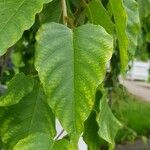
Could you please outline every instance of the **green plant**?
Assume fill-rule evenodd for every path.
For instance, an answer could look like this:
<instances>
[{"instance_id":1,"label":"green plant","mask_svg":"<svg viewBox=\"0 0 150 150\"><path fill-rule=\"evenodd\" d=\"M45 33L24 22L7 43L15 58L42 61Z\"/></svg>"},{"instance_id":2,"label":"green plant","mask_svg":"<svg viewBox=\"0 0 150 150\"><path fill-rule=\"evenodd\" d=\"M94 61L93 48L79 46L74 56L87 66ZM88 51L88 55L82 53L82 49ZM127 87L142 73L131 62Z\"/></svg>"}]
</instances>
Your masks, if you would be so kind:
<instances>
[{"instance_id":1,"label":"green plant","mask_svg":"<svg viewBox=\"0 0 150 150\"><path fill-rule=\"evenodd\" d=\"M114 138L121 125L117 119L113 115L107 103L107 92L102 87L102 83L105 77L106 65L111 58L113 51L118 55L122 73L126 73L128 61L134 54L137 44L137 39L139 28L139 19L137 3L135 0L117 0L117 4L115 0L104 1L96 0L89 1L81 0L74 1L74 0L19 0L6 0L4 1L0 0L0 55L2 56L1 63L1 83L6 84L8 83L8 87L0 98L0 147L4 149L24 150L26 149L30 150L37 149L45 150L54 149L77 149L78 138L84 133L84 138L90 150L99 149L99 136L109 143L110 150L115 147ZM69 134L60 140L54 139L56 134L55 123L55 117L59 120L65 131ZM95 119L91 123L89 121L93 114ZM96 126L97 130L88 130L92 128ZM96 135L97 140L90 139ZM94 96L100 92L100 96Z\"/></svg>"},{"instance_id":2,"label":"green plant","mask_svg":"<svg viewBox=\"0 0 150 150\"><path fill-rule=\"evenodd\" d=\"M119 88L114 90L112 95L113 99L112 109L115 115L124 125L124 129L121 129L118 133L116 137L116 142L119 143L128 141L135 140L135 138L140 138L138 137L146 136L148 137L150 132L150 128L149 125L150 121L149 117L150 113L150 106L149 102L142 101L138 98L130 94L126 89ZM141 119L142 117L142 121L138 121Z\"/></svg>"}]
</instances>

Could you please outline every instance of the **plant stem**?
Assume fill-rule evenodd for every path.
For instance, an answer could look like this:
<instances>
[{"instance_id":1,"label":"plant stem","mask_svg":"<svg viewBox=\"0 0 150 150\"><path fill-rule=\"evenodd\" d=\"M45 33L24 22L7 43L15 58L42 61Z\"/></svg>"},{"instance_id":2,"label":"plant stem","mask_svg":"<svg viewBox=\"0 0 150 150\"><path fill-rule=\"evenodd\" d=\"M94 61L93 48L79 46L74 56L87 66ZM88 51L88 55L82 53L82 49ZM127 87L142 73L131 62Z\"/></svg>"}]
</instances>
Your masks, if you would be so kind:
<instances>
[{"instance_id":1,"label":"plant stem","mask_svg":"<svg viewBox=\"0 0 150 150\"><path fill-rule=\"evenodd\" d=\"M67 11L66 0L61 0L62 6L63 20L63 24L67 26Z\"/></svg>"}]
</instances>

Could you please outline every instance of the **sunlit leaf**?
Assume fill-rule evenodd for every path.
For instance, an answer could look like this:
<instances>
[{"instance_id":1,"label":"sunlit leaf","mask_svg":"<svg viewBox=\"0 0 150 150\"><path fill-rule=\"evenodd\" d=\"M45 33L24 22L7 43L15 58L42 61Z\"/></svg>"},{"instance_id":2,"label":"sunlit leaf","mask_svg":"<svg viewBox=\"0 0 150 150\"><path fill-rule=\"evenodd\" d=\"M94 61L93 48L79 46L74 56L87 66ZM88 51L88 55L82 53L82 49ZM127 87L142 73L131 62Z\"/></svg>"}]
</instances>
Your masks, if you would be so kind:
<instances>
[{"instance_id":1,"label":"sunlit leaf","mask_svg":"<svg viewBox=\"0 0 150 150\"><path fill-rule=\"evenodd\" d=\"M35 18L36 13L40 12L42 10L43 4L49 2L53 0L39 0L41 1L33 0L0 0L0 56L4 54L7 50L10 47L16 43L21 37L24 31L28 29L33 25Z\"/></svg>"},{"instance_id":2,"label":"sunlit leaf","mask_svg":"<svg viewBox=\"0 0 150 150\"><path fill-rule=\"evenodd\" d=\"M111 56L113 47L113 41L111 36L100 26L88 24L81 26L77 28L73 31L65 26L60 24L53 23L42 26L37 36L36 59L35 65L47 96L49 97L48 103L60 121L65 130L70 134L74 141L78 139L80 135L83 130L83 126L84 122L87 118L92 108L94 102L96 89L99 84L103 81L105 73L106 64L109 60Z\"/></svg>"},{"instance_id":3,"label":"sunlit leaf","mask_svg":"<svg viewBox=\"0 0 150 150\"><path fill-rule=\"evenodd\" d=\"M1 120L0 129L0 134L2 141L4 144L8 149L13 148L13 146L17 144L20 140L26 137L36 133L47 134L52 138L55 136L55 126L54 128L55 123L55 119L52 112L47 103L46 98L42 90L37 82L35 82L33 91L21 99L21 101L17 104L6 108L5 113L3 113L3 116Z\"/></svg>"},{"instance_id":4,"label":"sunlit leaf","mask_svg":"<svg viewBox=\"0 0 150 150\"><path fill-rule=\"evenodd\" d=\"M32 91L34 83L32 79L31 78L26 76L22 73L15 75L14 77L10 82L8 85L8 88L4 94L0 98L0 106L9 106L17 103L26 95Z\"/></svg>"}]
</instances>

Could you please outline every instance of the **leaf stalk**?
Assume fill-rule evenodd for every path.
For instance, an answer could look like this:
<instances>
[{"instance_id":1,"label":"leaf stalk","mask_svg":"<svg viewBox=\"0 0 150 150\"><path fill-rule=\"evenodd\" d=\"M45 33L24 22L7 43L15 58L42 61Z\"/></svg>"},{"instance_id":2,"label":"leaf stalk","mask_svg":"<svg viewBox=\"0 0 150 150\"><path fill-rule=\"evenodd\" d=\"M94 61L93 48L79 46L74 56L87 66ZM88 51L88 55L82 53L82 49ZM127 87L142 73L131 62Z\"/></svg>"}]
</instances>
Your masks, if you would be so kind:
<instances>
[{"instance_id":1,"label":"leaf stalk","mask_svg":"<svg viewBox=\"0 0 150 150\"><path fill-rule=\"evenodd\" d=\"M61 0L62 6L63 20L63 24L67 26L67 9L66 0Z\"/></svg>"}]
</instances>

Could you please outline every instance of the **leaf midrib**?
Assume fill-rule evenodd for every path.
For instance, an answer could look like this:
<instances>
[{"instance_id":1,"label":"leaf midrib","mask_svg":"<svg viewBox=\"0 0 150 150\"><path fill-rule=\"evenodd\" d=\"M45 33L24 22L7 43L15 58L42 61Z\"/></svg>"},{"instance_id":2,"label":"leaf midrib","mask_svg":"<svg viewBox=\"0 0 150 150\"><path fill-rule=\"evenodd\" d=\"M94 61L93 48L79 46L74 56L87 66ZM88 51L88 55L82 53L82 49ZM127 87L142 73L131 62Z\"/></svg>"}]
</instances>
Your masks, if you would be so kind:
<instances>
[{"instance_id":1,"label":"leaf midrib","mask_svg":"<svg viewBox=\"0 0 150 150\"><path fill-rule=\"evenodd\" d=\"M73 62L72 66L73 64L73 104L74 108L73 106L74 109L73 114L75 122L74 120L73 122L73 128L75 132L76 130L76 116L75 111L76 113L75 107L76 109L75 95L75 51L74 44L75 46L74 41L74 34L72 30L70 29L72 40L72 47L73 53L71 54L73 54L72 58Z\"/></svg>"},{"instance_id":2,"label":"leaf midrib","mask_svg":"<svg viewBox=\"0 0 150 150\"><path fill-rule=\"evenodd\" d=\"M35 113L37 109L37 104L39 100L40 95L39 97L40 93L40 89L38 87L38 91L36 88L37 91L35 92L37 93L35 103L33 110L33 115L30 116L32 116L30 122L28 131L28 135L29 135L32 129L33 122L35 117Z\"/></svg>"}]
</instances>

